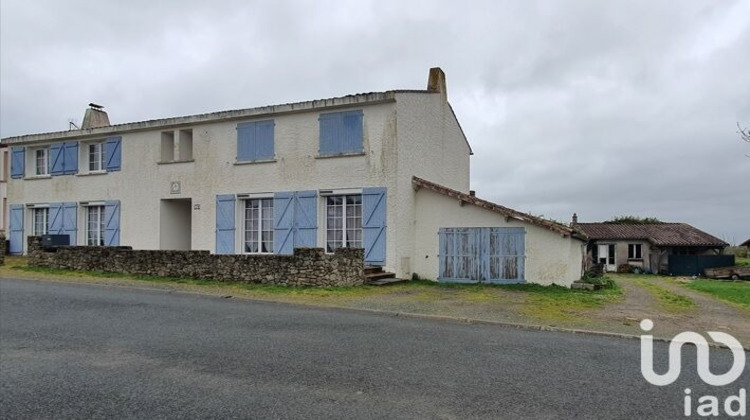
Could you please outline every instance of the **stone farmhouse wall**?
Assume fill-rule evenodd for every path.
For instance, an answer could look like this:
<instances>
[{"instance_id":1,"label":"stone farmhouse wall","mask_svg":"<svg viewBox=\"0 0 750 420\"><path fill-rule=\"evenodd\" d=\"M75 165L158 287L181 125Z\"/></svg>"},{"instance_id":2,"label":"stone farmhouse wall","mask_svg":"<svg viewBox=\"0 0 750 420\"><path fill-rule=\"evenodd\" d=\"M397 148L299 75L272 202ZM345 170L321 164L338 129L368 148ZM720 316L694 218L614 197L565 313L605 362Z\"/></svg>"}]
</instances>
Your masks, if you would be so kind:
<instances>
[{"instance_id":1,"label":"stone farmhouse wall","mask_svg":"<svg viewBox=\"0 0 750 420\"><path fill-rule=\"evenodd\" d=\"M41 247L41 238L30 236L28 240L28 265L37 267L122 273L137 275L196 278L224 282L271 284L290 286L330 287L362 285L364 281L363 249L353 248L341 248L332 254L326 254L322 248L296 248L293 255L218 255L203 251L134 250L130 247L71 246L48 248Z\"/></svg>"},{"instance_id":2,"label":"stone farmhouse wall","mask_svg":"<svg viewBox=\"0 0 750 420\"><path fill-rule=\"evenodd\" d=\"M7 247L6 238L4 234L0 232L0 265L4 265L4 258L7 251Z\"/></svg>"}]
</instances>

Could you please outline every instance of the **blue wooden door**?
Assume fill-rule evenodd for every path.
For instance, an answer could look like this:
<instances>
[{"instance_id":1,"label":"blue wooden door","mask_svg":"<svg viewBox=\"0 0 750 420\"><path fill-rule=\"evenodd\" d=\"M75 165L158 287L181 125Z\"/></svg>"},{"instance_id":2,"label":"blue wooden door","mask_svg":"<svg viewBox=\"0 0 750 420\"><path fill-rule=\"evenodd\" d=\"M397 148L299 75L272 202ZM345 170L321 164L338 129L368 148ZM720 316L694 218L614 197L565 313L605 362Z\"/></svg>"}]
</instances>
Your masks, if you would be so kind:
<instances>
[{"instance_id":1,"label":"blue wooden door","mask_svg":"<svg viewBox=\"0 0 750 420\"><path fill-rule=\"evenodd\" d=\"M363 243L365 251L365 255L364 260L367 265L378 266L385 266L386 256L386 211L387 213L386 191L385 187L363 188L362 199L362 213Z\"/></svg>"},{"instance_id":2,"label":"blue wooden door","mask_svg":"<svg viewBox=\"0 0 750 420\"><path fill-rule=\"evenodd\" d=\"M440 228L439 233L439 280L445 282L465 282L474 283L478 282L495 283L524 283L525 241L525 233L523 228L473 228Z\"/></svg>"}]
</instances>

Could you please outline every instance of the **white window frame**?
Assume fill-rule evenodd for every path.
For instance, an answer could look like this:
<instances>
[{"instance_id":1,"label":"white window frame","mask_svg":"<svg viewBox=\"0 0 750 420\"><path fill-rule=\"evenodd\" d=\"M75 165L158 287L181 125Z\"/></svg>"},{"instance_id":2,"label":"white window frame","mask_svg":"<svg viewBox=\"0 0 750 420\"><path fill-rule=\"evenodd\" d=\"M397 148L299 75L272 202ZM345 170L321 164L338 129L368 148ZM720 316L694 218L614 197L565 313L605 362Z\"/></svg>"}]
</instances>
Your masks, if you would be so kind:
<instances>
[{"instance_id":1,"label":"white window frame","mask_svg":"<svg viewBox=\"0 0 750 420\"><path fill-rule=\"evenodd\" d=\"M85 159L84 158L86 172L91 173L100 173L106 171L105 166L105 141L97 141L93 142L84 143L86 148L84 149ZM98 147L98 151L99 159L99 169L92 169L91 166L92 162L91 157L91 147Z\"/></svg>"},{"instance_id":2,"label":"white window frame","mask_svg":"<svg viewBox=\"0 0 750 420\"><path fill-rule=\"evenodd\" d=\"M363 246L363 238L362 217L363 219L362 206L363 202L361 193L357 194L345 194L347 195L330 194L325 196L324 207L325 233L325 249L327 253L333 253L337 249L343 247L357 247L357 242L361 249ZM342 224L341 229L331 228L328 214L329 212L329 200L335 198L342 198L341 208L342 206L341 218ZM351 230L347 225L349 217L347 217L347 208L350 206L359 206L359 212L358 216L360 228L353 227ZM338 230L342 232L340 240L335 239L329 241L329 233ZM359 239L350 239L348 236L350 230L359 231ZM359 197L359 203L347 204L348 197ZM334 242L333 247L329 246L329 242Z\"/></svg>"},{"instance_id":3,"label":"white window frame","mask_svg":"<svg viewBox=\"0 0 750 420\"><path fill-rule=\"evenodd\" d=\"M49 233L49 207L43 207L33 207L31 210L31 230L33 236L40 236L45 235ZM43 223L44 227L43 226L42 232L38 232L37 225L37 214L42 214Z\"/></svg>"},{"instance_id":4,"label":"white window frame","mask_svg":"<svg viewBox=\"0 0 750 420\"><path fill-rule=\"evenodd\" d=\"M85 208L85 215L84 219L85 223L85 238L84 236L85 245L90 246L104 246L105 218L105 204L91 203L81 207ZM90 236L92 232L91 227L91 209L98 208L99 218L98 222L99 228L94 239L98 239L98 244L91 245Z\"/></svg>"},{"instance_id":5,"label":"white window frame","mask_svg":"<svg viewBox=\"0 0 750 420\"><path fill-rule=\"evenodd\" d=\"M628 246L628 259L631 260L642 260L643 258L642 248L642 244L634 243L629 243ZM639 252L634 252L637 250ZM632 254L631 256L631 252L632 250Z\"/></svg>"},{"instance_id":6,"label":"white window frame","mask_svg":"<svg viewBox=\"0 0 750 420\"><path fill-rule=\"evenodd\" d=\"M34 176L39 176L41 177L50 175L49 160L49 147L42 147L33 149L33 164ZM43 156L42 160L43 164L42 168L43 172L40 172L39 159L38 152L42 152Z\"/></svg>"},{"instance_id":7,"label":"white window frame","mask_svg":"<svg viewBox=\"0 0 750 420\"><path fill-rule=\"evenodd\" d=\"M243 227L242 231L240 248L244 254L273 254L274 250L274 240L276 239L274 233L274 202L273 198L267 195L252 195L238 200L241 204L241 208L240 215ZM251 209L247 206L253 202L258 202L258 223L257 236L254 242L257 247L257 251L247 251L248 235L252 229L248 227L249 218L248 213ZM263 252L263 233L270 234L270 250ZM264 217L269 223L269 228L264 230L263 226ZM270 203L270 206L263 207L263 202Z\"/></svg>"}]
</instances>

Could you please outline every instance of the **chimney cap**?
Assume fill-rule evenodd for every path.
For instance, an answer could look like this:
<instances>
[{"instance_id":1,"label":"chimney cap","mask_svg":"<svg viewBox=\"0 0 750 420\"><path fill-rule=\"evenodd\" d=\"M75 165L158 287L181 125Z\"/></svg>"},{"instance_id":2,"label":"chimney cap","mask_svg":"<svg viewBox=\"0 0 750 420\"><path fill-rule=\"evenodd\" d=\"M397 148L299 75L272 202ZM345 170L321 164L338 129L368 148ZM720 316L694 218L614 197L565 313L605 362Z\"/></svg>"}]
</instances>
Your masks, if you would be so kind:
<instances>
[{"instance_id":1,"label":"chimney cap","mask_svg":"<svg viewBox=\"0 0 750 420\"><path fill-rule=\"evenodd\" d=\"M100 110L104 108L104 106L102 105L97 104L92 102L92 103L87 104L90 105L88 106L94 109Z\"/></svg>"}]
</instances>

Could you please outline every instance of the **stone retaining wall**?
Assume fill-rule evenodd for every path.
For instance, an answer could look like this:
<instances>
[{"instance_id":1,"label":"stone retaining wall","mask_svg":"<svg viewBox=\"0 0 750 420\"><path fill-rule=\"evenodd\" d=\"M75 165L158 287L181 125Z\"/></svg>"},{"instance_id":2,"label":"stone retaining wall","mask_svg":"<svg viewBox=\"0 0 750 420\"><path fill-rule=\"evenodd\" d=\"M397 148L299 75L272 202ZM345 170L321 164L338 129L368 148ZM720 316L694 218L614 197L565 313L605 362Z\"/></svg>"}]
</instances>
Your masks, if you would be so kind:
<instances>
[{"instance_id":1,"label":"stone retaining wall","mask_svg":"<svg viewBox=\"0 0 750 420\"><path fill-rule=\"evenodd\" d=\"M134 250L130 247L99 247L79 246L43 248L39 237L29 236L28 241L28 264L32 266L65 269L124 273L128 274L195 278L227 282L257 283L293 286L312 286L323 287L360 285L364 283L364 250L357 248L340 248L333 254L326 254L322 248L296 248L293 255L218 255L203 251Z\"/></svg>"},{"instance_id":2,"label":"stone retaining wall","mask_svg":"<svg viewBox=\"0 0 750 420\"><path fill-rule=\"evenodd\" d=\"M0 265L4 265L4 258L7 251L6 246L7 244L5 235L2 233L0 233Z\"/></svg>"}]
</instances>

